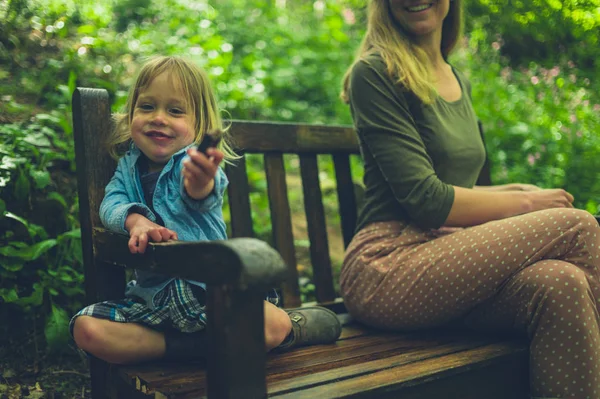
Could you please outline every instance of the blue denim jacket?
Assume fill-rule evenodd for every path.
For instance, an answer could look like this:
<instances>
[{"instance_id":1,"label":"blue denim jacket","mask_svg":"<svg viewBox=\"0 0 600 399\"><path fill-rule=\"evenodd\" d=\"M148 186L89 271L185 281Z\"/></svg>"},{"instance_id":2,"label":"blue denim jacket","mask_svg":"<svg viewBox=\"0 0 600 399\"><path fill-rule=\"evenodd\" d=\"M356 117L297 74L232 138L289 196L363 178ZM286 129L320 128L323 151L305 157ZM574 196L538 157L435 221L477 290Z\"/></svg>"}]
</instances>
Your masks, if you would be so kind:
<instances>
[{"instance_id":1,"label":"blue denim jacket","mask_svg":"<svg viewBox=\"0 0 600 399\"><path fill-rule=\"evenodd\" d=\"M223 193L229 181L220 167L216 176L213 192L204 200L196 200L188 196L183 184L182 161L187 157L186 152L188 146L173 155L161 172L156 185L153 197L153 207L163 220L166 227L176 232L180 241L194 241L226 239L226 227L222 215ZM133 143L129 151L120 159L115 173L105 189L105 195L100 207L100 218L105 227L112 231L129 234L125 227L125 221L129 213L133 212L141 214L156 223L156 216L145 203L138 165L141 152ZM136 296L144 300L149 308L154 309L153 297L174 278L147 271L136 270L137 280L130 281L126 290L126 296ZM203 283L191 280L190 283L204 287Z\"/></svg>"}]
</instances>

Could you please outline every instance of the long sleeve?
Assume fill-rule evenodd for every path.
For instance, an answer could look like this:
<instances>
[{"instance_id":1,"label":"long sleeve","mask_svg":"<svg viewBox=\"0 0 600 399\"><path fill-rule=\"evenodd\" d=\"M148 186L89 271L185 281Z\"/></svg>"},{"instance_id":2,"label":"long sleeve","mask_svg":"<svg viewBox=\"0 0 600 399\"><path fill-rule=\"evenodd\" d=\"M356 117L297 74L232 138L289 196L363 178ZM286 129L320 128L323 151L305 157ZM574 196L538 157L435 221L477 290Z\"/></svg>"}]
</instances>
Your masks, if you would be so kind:
<instances>
[{"instance_id":1,"label":"long sleeve","mask_svg":"<svg viewBox=\"0 0 600 399\"><path fill-rule=\"evenodd\" d=\"M108 229L117 232L128 233L125 227L125 221L130 211L134 210L152 221L156 221L155 216L149 208L143 203L142 198L136 198L135 193L135 188L127 184L128 179L126 175L128 172L126 162L122 159L109 183L105 189L105 195L100 206L100 218L104 226Z\"/></svg>"},{"instance_id":2,"label":"long sleeve","mask_svg":"<svg viewBox=\"0 0 600 399\"><path fill-rule=\"evenodd\" d=\"M441 181L436 174L433 161L418 130L406 96L392 82L386 75L383 64L378 65L376 60L372 63L360 62L356 64L352 72L350 86L351 111L360 142L365 164L365 183L367 187L367 196L371 198L371 209L366 213L381 211L392 218L396 215L403 215L422 228L436 228L443 225L450 211L454 198L454 190L452 186ZM385 199L386 195L391 197L395 204L391 204ZM370 215L374 219L379 219L381 215ZM392 210L393 206L400 209Z\"/></svg>"},{"instance_id":3,"label":"long sleeve","mask_svg":"<svg viewBox=\"0 0 600 399\"><path fill-rule=\"evenodd\" d=\"M214 187L211 193L205 198L201 200L196 200L188 196L183 183L183 175L179 173L180 194L183 200L191 209L202 212L206 212L216 207L222 208L224 192L228 184L228 180L224 172L220 166L214 179Z\"/></svg>"}]
</instances>

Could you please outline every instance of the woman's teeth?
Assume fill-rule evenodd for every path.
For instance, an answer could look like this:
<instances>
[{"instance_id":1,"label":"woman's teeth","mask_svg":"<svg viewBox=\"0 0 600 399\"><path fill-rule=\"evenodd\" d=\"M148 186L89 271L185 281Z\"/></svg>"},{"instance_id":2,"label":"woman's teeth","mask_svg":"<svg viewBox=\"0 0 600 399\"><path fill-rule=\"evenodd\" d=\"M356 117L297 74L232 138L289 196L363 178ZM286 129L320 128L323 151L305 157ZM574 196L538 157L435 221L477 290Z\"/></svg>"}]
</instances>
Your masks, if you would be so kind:
<instances>
[{"instance_id":1,"label":"woman's teeth","mask_svg":"<svg viewBox=\"0 0 600 399\"><path fill-rule=\"evenodd\" d=\"M424 4L422 5L414 6L410 7L406 7L409 12L419 12L427 9L431 7L433 5L431 4Z\"/></svg>"}]
</instances>

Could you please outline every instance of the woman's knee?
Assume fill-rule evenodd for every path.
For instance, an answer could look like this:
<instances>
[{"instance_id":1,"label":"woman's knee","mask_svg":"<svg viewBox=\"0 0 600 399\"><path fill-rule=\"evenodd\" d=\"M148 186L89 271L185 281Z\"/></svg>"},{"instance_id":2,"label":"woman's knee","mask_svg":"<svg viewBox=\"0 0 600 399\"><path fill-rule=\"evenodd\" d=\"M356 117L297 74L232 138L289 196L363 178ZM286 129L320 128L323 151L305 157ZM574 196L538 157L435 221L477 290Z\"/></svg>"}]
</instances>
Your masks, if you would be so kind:
<instances>
[{"instance_id":1,"label":"woman's knee","mask_svg":"<svg viewBox=\"0 0 600 399\"><path fill-rule=\"evenodd\" d=\"M595 217L590 213L584 210L577 209L553 208L546 211L551 215L552 219L555 219L555 222L560 223L561 220L566 221L570 225L581 225L584 229L587 228L594 230L600 229L598 222Z\"/></svg>"},{"instance_id":2,"label":"woman's knee","mask_svg":"<svg viewBox=\"0 0 600 399\"><path fill-rule=\"evenodd\" d=\"M591 294L591 288L587 278L586 273L576 266L568 263L559 261L548 267L538 275L537 284L537 289L541 291L546 299L547 306L563 313L562 309L577 311L587 302L593 305L593 297Z\"/></svg>"},{"instance_id":3,"label":"woman's knee","mask_svg":"<svg viewBox=\"0 0 600 399\"><path fill-rule=\"evenodd\" d=\"M276 347L283 342L290 332L292 328L291 322L288 315L285 311L270 304L265 305L265 345L267 350L270 350Z\"/></svg>"}]
</instances>

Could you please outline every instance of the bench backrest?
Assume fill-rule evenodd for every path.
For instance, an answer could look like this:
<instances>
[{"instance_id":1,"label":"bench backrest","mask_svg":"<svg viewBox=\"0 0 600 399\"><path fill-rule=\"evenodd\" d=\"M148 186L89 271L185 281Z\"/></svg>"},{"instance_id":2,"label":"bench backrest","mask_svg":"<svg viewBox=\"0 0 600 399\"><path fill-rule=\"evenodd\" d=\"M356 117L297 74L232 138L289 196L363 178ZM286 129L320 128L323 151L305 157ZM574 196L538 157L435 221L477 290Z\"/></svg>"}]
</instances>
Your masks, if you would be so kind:
<instances>
[{"instance_id":1,"label":"bench backrest","mask_svg":"<svg viewBox=\"0 0 600 399\"><path fill-rule=\"evenodd\" d=\"M295 307L301 304L289 197L284 164L284 154L296 154L299 159L300 173L313 272L313 281L317 302L330 305L336 300L330 256L326 222L317 156L321 154L331 155L334 166L342 234L345 248L351 240L356 223L357 208L350 164L350 156L360 154L355 133L351 127L279 123L261 123L233 121L231 131L238 153L245 154L258 153L264 155L264 168L268 187L267 191L271 215L273 244L288 265L290 278L282 287L285 307ZM233 237L254 236L249 199L250 193L244 157L233 166L225 167L230 181L228 192Z\"/></svg>"}]
</instances>

